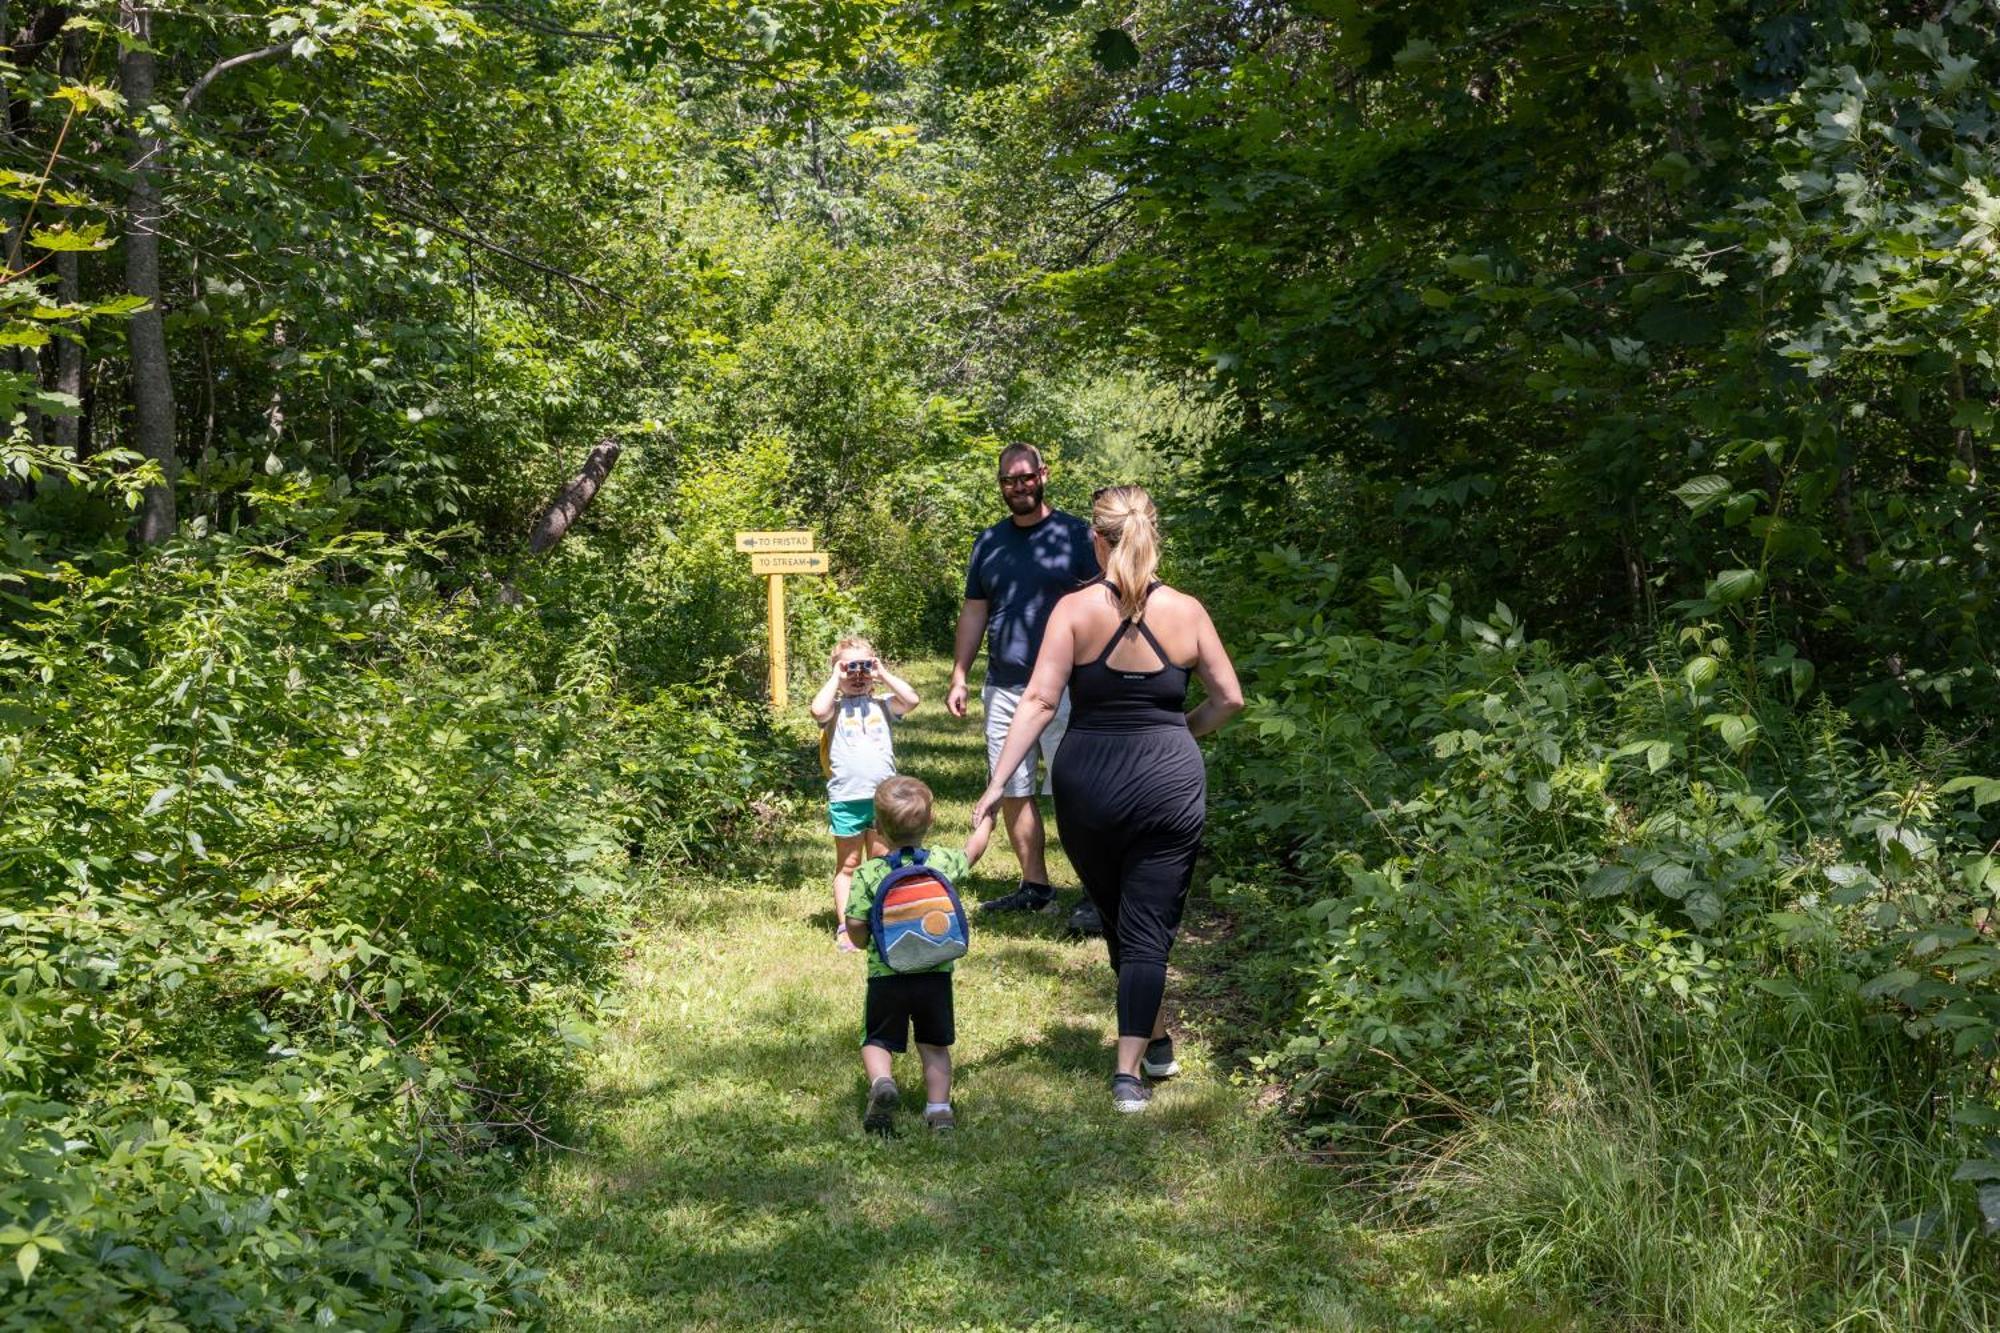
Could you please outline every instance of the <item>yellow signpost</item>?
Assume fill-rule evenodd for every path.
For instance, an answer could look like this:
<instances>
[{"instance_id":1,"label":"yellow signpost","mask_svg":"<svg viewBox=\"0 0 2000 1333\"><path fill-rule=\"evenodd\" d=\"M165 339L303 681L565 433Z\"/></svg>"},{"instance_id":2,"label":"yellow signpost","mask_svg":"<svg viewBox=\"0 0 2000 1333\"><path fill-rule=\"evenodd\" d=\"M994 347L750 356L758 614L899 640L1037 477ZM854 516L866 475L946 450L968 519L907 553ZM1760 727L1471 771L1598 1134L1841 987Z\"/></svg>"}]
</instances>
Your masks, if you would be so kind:
<instances>
[{"instance_id":1,"label":"yellow signpost","mask_svg":"<svg viewBox=\"0 0 2000 1333\"><path fill-rule=\"evenodd\" d=\"M769 690L772 709L783 709L787 704L788 655L784 587L784 577L788 574L822 575L830 571L828 554L812 550L815 538L809 530L739 532L735 534L736 550L751 554L752 573L767 577L767 609L769 644Z\"/></svg>"},{"instance_id":2,"label":"yellow signpost","mask_svg":"<svg viewBox=\"0 0 2000 1333\"><path fill-rule=\"evenodd\" d=\"M814 536L810 531L788 530L784 531L759 531L739 532L735 534L735 548L740 552L756 553L761 552L812 552L814 545Z\"/></svg>"},{"instance_id":3,"label":"yellow signpost","mask_svg":"<svg viewBox=\"0 0 2000 1333\"><path fill-rule=\"evenodd\" d=\"M823 574L828 572L830 567L828 554L821 552L807 551L795 553L755 554L752 558L752 572L758 575L807 574Z\"/></svg>"}]
</instances>

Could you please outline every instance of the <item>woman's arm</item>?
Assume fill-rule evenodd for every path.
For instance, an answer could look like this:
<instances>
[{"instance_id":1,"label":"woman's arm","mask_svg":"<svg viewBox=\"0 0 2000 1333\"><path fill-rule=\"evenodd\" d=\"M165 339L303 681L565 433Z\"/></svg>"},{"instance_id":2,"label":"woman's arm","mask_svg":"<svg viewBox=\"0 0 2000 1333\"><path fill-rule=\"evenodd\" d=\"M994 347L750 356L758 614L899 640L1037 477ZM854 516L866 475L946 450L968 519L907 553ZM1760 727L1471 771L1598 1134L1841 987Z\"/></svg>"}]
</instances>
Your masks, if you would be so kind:
<instances>
[{"instance_id":1,"label":"woman's arm","mask_svg":"<svg viewBox=\"0 0 2000 1333\"><path fill-rule=\"evenodd\" d=\"M1059 601L1051 615L1029 683L1014 714L999 758L995 761L988 787L973 808L974 824L989 816L1000 800L1006 776L1018 768L1054 716L1073 669L1074 645L1074 619L1069 597Z\"/></svg>"},{"instance_id":2,"label":"woman's arm","mask_svg":"<svg viewBox=\"0 0 2000 1333\"><path fill-rule=\"evenodd\" d=\"M1244 705L1240 686L1232 663L1217 634L1207 610L1198 603L1199 621L1197 628L1198 657L1192 669L1205 689L1205 700L1186 716L1191 734L1198 737L1216 731L1243 709Z\"/></svg>"},{"instance_id":3,"label":"woman's arm","mask_svg":"<svg viewBox=\"0 0 2000 1333\"><path fill-rule=\"evenodd\" d=\"M892 673L885 664L879 664L877 670L878 677L891 693L890 705L896 717L906 716L919 706L920 696L911 686Z\"/></svg>"},{"instance_id":4,"label":"woman's arm","mask_svg":"<svg viewBox=\"0 0 2000 1333\"><path fill-rule=\"evenodd\" d=\"M837 670L832 672L809 703L809 712L815 722L823 726L833 717L837 706L836 696L839 688L839 674Z\"/></svg>"}]
</instances>

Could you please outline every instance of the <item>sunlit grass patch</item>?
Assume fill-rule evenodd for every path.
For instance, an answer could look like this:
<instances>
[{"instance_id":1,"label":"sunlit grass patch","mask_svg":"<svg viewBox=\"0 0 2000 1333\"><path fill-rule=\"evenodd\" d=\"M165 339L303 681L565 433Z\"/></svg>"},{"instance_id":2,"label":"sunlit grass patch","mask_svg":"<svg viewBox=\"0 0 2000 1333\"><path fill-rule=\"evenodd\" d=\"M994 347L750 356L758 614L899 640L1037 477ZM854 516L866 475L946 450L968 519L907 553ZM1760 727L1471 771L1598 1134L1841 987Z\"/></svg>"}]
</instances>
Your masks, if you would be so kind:
<instances>
[{"instance_id":1,"label":"sunlit grass patch","mask_svg":"<svg viewBox=\"0 0 2000 1333\"><path fill-rule=\"evenodd\" d=\"M587 1155L552 1159L541 1176L542 1198L559 1225L547 1259L554 1325L566 1329L707 1328L1223 1329L1280 1326L1450 1329L1505 1325L1454 1304L1451 1285L1424 1294L1434 1311L1353 1265L1352 1212L1331 1174L1292 1155L1273 1120L1196 1039L1183 1041L1184 1076L1164 1085L1147 1116L1119 1116L1109 1102L1115 984L1099 941L1070 938L1054 917L974 919L973 949L957 973L956 1136L933 1138L921 1126L922 1093L913 1056L897 1062L903 1093L900 1134L884 1142L860 1131L862 961L835 951L830 936L830 843L770 880L770 865L744 867L755 879L687 885L636 944L622 1026L594 1066L594 1125ZM975 718L959 723L928 704L899 733L901 767L930 781L940 799L937 842L959 840L985 771ZM1016 869L1002 840L974 880L973 898L1011 886ZM802 799L784 846L814 845L795 829L818 819L818 804ZM942 698L942 670L931 663L913 677L928 699ZM1066 891L1076 882L1058 853L1051 870Z\"/></svg>"}]
</instances>

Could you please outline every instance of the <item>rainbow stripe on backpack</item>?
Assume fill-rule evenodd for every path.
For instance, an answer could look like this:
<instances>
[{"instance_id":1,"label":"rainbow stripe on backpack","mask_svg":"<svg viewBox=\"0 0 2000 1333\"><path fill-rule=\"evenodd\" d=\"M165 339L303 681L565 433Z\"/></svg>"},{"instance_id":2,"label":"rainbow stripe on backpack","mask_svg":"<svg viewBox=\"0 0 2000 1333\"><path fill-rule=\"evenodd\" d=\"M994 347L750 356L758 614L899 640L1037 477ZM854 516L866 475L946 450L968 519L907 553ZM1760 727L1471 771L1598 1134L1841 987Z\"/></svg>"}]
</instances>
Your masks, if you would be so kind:
<instances>
[{"instance_id":1,"label":"rainbow stripe on backpack","mask_svg":"<svg viewBox=\"0 0 2000 1333\"><path fill-rule=\"evenodd\" d=\"M886 966L898 973L926 970L965 955L969 945L969 929L965 912L950 878L927 864L928 853L922 849L910 849L907 858L901 850L886 858L891 869L876 889L870 909L871 943Z\"/></svg>"}]
</instances>

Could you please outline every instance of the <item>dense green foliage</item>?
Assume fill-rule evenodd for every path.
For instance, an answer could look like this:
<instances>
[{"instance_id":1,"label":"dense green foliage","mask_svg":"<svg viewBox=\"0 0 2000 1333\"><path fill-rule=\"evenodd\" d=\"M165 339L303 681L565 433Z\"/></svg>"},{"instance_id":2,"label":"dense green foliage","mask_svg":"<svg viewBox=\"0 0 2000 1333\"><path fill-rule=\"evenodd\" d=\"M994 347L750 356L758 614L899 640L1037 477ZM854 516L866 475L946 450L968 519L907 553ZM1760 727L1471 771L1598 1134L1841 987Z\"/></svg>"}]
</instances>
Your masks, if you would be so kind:
<instances>
[{"instance_id":1,"label":"dense green foliage","mask_svg":"<svg viewBox=\"0 0 2000 1333\"><path fill-rule=\"evenodd\" d=\"M1217 750L1216 889L1262 1029L1241 1036L1313 1137L1388 1177L1395 1223L1434 1229L1458 1261L1562 1307L1706 1327L1981 1326L1994 1312L1987 1232L2000 1223L1999 954L1991 559L2000 18L1990 0L1923 5L1727 0L1678 5L1051 3L396 4L153 11L130 1L9 10L0 343L5 559L0 565L0 924L0 1323L86 1327L154 1314L186 1326L489 1324L533 1304L535 1219L511 1194L519 1152L556 1134L626 928L669 882L762 829L784 742L750 704L763 667L761 590L729 538L737 528L811 527L836 577L792 582L795 672L807 684L834 636L861 627L892 657L946 647L970 535L998 515L988 476L1001 439L1041 443L1069 508L1102 481L1147 480L1166 501L1173 574L1211 599L1255 703ZM610 480L549 552L525 551L528 530L600 439L623 446Z\"/></svg>"},{"instance_id":2,"label":"dense green foliage","mask_svg":"<svg viewBox=\"0 0 2000 1333\"><path fill-rule=\"evenodd\" d=\"M1501 2L1434 6L1147 6L1122 95L1051 120L1079 188L1097 189L1115 239L1044 284L1085 343L1191 387L1217 405L1205 438L1165 442L1180 546L1243 656L1253 713L1219 749L1226 806L1215 885L1242 932L1242 977L1277 1034L1251 1042L1318 1134L1393 1184L1402 1220L1457 1236L1466 1262L1639 1319L1704 1327L1987 1326L1997 1297L1981 1269L2000 1217L1993 836L1991 487L1996 35L1993 6L1534 6Z\"/></svg>"},{"instance_id":3,"label":"dense green foliage","mask_svg":"<svg viewBox=\"0 0 2000 1333\"><path fill-rule=\"evenodd\" d=\"M1428 570L1520 606L1573 644L1644 640L1674 605L1705 601L1766 643L1788 642L1821 667L1864 721L1942 720L1952 707L1989 706L1995 685L1986 606L1994 365L1995 14L1991 5L1531 5L1496 3L1166 9L1137 102L1081 151L1117 184L1135 243L1102 263L1065 274L1061 287L1108 343L1227 395L1234 420L1201 455L1209 505L1273 538Z\"/></svg>"}]
</instances>

